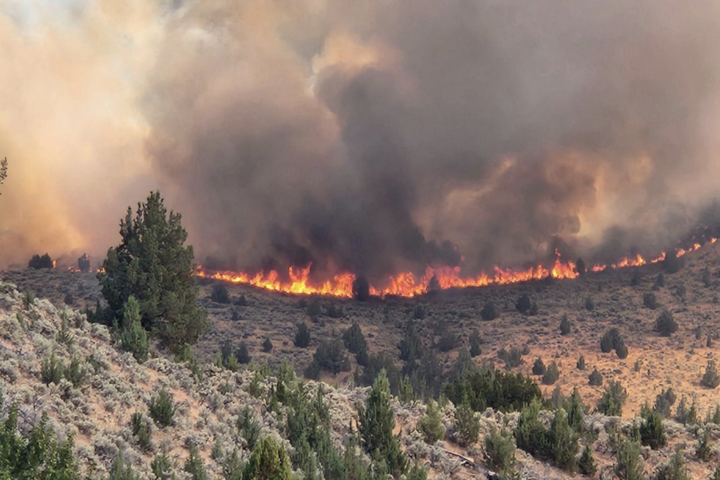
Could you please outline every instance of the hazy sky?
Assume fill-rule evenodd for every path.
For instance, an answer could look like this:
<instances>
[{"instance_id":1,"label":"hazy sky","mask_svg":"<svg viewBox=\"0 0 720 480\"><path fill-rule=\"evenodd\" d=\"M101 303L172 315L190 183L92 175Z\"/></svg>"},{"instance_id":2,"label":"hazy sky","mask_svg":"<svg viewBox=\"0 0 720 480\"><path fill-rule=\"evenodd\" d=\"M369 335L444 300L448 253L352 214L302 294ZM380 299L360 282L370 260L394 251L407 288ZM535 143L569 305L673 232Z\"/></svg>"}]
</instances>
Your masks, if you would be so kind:
<instances>
[{"instance_id":1,"label":"hazy sky","mask_svg":"<svg viewBox=\"0 0 720 480\"><path fill-rule=\"evenodd\" d=\"M468 269L538 260L559 243L572 255L613 256L633 248L659 249L696 219L696 208L714 197L718 184L718 124L720 79L720 5L706 1L690 7L671 0L602 2L455 0L290 1L0 0L0 154L10 160L10 175L0 197L0 264L25 263L32 252L74 259L86 250L97 256L118 240L118 222L126 208L160 187L170 207L181 211L200 260L210 255L227 264L255 268L312 262L318 275L348 268L374 277L435 262L457 263L461 254Z\"/></svg>"}]
</instances>

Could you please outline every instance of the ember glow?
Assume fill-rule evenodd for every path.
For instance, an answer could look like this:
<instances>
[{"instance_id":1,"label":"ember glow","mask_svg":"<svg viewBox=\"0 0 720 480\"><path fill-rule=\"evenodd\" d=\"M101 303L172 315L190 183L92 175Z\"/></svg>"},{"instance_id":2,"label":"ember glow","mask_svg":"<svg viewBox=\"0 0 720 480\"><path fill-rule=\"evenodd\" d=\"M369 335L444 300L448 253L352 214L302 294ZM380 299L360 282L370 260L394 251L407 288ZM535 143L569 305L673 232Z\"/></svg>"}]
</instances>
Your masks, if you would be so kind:
<instances>
[{"instance_id":1,"label":"ember glow","mask_svg":"<svg viewBox=\"0 0 720 480\"><path fill-rule=\"evenodd\" d=\"M579 276L575 262L562 260L560 255L557 251L555 262L550 266L539 265L523 270L503 269L497 266L491 274L483 273L475 277L462 277L460 267L428 267L422 277L417 277L411 273L400 273L388 279L385 287L370 286L370 295L382 297L389 295L412 297L424 294L434 288L442 289L514 284L534 280L540 280L548 278L559 279L573 279ZM226 271L209 272L198 266L195 274L201 278L208 278L236 284L244 284L268 290L299 295L321 295L351 298L355 275L351 273L337 275L320 285L314 285L309 281L311 264L301 269L289 268L287 280L282 280L277 271L251 273ZM667 256L663 251L659 256L647 259L638 254L634 257L626 257L615 263L594 265L587 271L598 272L640 266L662 262ZM676 249L676 256L681 257L702 247L701 243L695 243L690 247ZM712 238L706 243L714 244L718 238Z\"/></svg>"}]
</instances>

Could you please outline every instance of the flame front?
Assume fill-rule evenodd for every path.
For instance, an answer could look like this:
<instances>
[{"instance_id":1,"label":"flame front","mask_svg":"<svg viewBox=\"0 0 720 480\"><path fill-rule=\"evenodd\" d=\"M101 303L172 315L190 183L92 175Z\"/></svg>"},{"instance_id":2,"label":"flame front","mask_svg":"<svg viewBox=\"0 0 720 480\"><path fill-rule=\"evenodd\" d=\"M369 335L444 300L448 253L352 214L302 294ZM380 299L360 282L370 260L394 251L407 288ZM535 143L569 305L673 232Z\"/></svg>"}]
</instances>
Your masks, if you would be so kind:
<instances>
[{"instance_id":1,"label":"flame front","mask_svg":"<svg viewBox=\"0 0 720 480\"><path fill-rule=\"evenodd\" d=\"M573 261L563 261L557 251L554 264L548 267L540 265L524 270L503 269L495 266L493 274L483 273L476 277L465 278L460 275L460 267L427 267L423 275L418 278L411 273L401 273L388 279L385 287L370 286L370 295L383 297L389 295L412 297L426 293L434 288L443 289L513 284L533 280L539 280L547 278L562 279L575 279L579 274ZM320 285L315 285L310 282L310 265L304 268L290 268L286 280L281 279L277 271L251 273L226 271L207 272L199 265L195 274L201 278L209 278L236 284L245 284L268 290L301 295L321 295L352 298L355 275L351 273L338 274ZM667 257L663 251L659 256L648 260L638 254L634 257L626 257L614 264L597 264L587 269L593 272L639 266L661 262ZM701 243L694 243L690 248L676 250L676 256L681 257L702 247ZM714 244L718 238L711 238L707 243Z\"/></svg>"}]
</instances>

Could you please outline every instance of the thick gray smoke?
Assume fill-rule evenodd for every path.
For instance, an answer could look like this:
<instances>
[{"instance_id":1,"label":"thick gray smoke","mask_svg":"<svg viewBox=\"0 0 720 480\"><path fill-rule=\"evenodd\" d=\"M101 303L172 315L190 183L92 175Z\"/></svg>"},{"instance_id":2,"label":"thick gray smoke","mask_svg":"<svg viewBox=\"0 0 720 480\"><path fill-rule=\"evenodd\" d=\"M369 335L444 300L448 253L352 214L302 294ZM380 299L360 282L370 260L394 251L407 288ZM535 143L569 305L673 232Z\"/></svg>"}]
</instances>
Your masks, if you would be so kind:
<instances>
[{"instance_id":1,"label":"thick gray smoke","mask_svg":"<svg viewBox=\"0 0 720 480\"><path fill-rule=\"evenodd\" d=\"M703 1L691 6L673 0L584 2L553 0L362 0L207 1L159 2L125 16L132 45L133 112L147 123L142 140L150 167L141 171L144 182L161 186L170 206L182 212L201 261L207 256L230 268L275 268L312 263L317 277L348 269L375 278L436 263L462 266L468 273L496 264L509 266L544 260L558 246L566 255L612 260L635 249L657 251L696 222L696 208L711 199L720 181L717 153L720 141L720 3ZM108 0L72 3L75 9L102 10L105 20L125 3ZM124 65L126 51L114 49ZM119 217L124 206L104 216Z\"/></svg>"}]
</instances>

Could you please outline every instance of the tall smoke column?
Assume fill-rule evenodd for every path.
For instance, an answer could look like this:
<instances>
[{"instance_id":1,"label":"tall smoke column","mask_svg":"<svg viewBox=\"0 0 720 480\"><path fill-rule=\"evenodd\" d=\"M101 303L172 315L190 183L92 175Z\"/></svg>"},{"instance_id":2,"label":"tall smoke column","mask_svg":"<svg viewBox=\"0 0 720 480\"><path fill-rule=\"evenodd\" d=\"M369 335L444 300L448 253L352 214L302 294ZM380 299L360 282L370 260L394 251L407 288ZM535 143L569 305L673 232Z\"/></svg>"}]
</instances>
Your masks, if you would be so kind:
<instances>
[{"instance_id":1,"label":"tall smoke column","mask_svg":"<svg viewBox=\"0 0 720 480\"><path fill-rule=\"evenodd\" d=\"M29 253L18 236L33 237L35 250L95 246L100 251L115 240L117 216L151 187L161 187L171 207L183 212L199 257L212 256L227 266L267 268L311 263L316 277L350 269L376 279L400 271L420 271L429 263L459 264L462 254L465 271L537 260L558 245L584 256L610 257L627 254L630 248L661 248L695 218L696 211L718 187L720 42L720 6L708 1L688 9L670 0L588 3L541 0L364 1L283 0L139 2L68 0L54 2L56 13L44 14L48 1L10 2L0 18L2 45L17 45L2 56L56 59L43 65L29 60L0 77L1 96L12 98L11 108L0 113L0 145L12 145L6 155L22 159L25 173L5 185L14 211L0 219L3 262ZM27 214L16 212L25 201L32 205ZM53 83L22 80L49 77Z\"/></svg>"}]
</instances>

